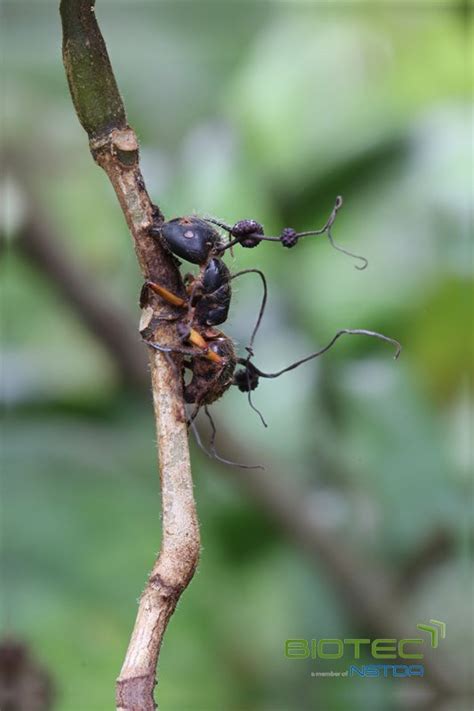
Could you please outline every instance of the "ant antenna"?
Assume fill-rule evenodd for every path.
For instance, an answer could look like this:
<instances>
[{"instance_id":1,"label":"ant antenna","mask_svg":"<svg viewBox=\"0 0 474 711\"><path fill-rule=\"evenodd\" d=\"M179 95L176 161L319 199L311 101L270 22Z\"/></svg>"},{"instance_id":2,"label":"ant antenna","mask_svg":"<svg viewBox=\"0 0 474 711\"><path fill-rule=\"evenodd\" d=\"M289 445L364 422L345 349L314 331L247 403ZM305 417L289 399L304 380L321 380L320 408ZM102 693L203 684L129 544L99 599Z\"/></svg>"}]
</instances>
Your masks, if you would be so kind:
<instances>
[{"instance_id":1,"label":"ant antenna","mask_svg":"<svg viewBox=\"0 0 474 711\"><path fill-rule=\"evenodd\" d=\"M242 464L228 460L220 456L217 452L215 446L216 429L214 421L210 414L207 406L204 407L205 413L209 420L211 425L212 431L210 446L210 450L207 449L203 443L200 435L194 421L189 422L197 443L200 448L209 458L217 460L225 464L245 469L264 469L263 465L248 465Z\"/></svg>"},{"instance_id":2,"label":"ant antenna","mask_svg":"<svg viewBox=\"0 0 474 711\"><path fill-rule=\"evenodd\" d=\"M274 373L265 373L256 367L253 363L248 362L247 368L252 370L257 376L267 378L276 378L285 373L292 370L309 361L321 355L330 349L341 336L346 334L351 335L363 335L380 339L393 345L396 349L394 359L398 359L402 349L401 345L397 340L376 332L363 329L340 329L327 345L320 350Z\"/></svg>"}]
</instances>

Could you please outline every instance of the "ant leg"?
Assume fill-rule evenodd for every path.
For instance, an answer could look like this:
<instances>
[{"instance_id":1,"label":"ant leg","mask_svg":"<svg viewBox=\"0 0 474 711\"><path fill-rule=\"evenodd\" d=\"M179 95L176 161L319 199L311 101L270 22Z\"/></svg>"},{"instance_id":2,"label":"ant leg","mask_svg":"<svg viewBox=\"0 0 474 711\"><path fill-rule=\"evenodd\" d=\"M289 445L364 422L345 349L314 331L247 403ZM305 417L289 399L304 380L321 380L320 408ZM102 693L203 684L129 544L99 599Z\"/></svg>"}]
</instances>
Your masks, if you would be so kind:
<instances>
[{"instance_id":1,"label":"ant leg","mask_svg":"<svg viewBox=\"0 0 474 711\"><path fill-rule=\"evenodd\" d=\"M196 437L198 444L201 448L210 458L214 458L222 463L245 469L264 469L263 465L248 465L242 464L223 458L217 453L215 445L215 440L217 432L214 421L206 404L204 408L205 413L210 423L212 432L210 443L210 451L205 448L194 424L192 422L193 431Z\"/></svg>"},{"instance_id":2,"label":"ant leg","mask_svg":"<svg viewBox=\"0 0 474 711\"><path fill-rule=\"evenodd\" d=\"M260 419L264 427L267 428L268 424L264 418L262 412L257 408L253 402L252 397L252 391L250 385L250 374L247 369L247 382L248 388L247 397L250 408L256 412ZM247 363L251 365L250 361L248 359Z\"/></svg>"},{"instance_id":3,"label":"ant leg","mask_svg":"<svg viewBox=\"0 0 474 711\"><path fill-rule=\"evenodd\" d=\"M263 287L263 295L256 323L252 332L249 344L246 348L248 356L243 363L250 363L251 359L254 354L253 349L254 340L262 321L266 305L268 292L266 280L263 272L257 269L245 269L231 276L231 280L244 274L251 273L255 273L259 275L262 281ZM268 426L261 412L254 404L252 400L252 390L249 371L246 367L247 385L247 397L249 405L259 416L264 427Z\"/></svg>"},{"instance_id":4,"label":"ant leg","mask_svg":"<svg viewBox=\"0 0 474 711\"><path fill-rule=\"evenodd\" d=\"M178 348L170 346L163 346L158 344L154 342L143 339L146 344L150 347L161 352L166 354L177 353L184 355L195 356L195 352L191 349Z\"/></svg>"},{"instance_id":5,"label":"ant leg","mask_svg":"<svg viewBox=\"0 0 474 711\"><path fill-rule=\"evenodd\" d=\"M253 330L251 336L249 344L245 349L251 354L253 354L253 343L261 323L264 313L266 305L268 293L266 278L261 270L253 268L243 270L232 275L230 279L234 279L245 274L251 273L255 273L259 275L262 281L263 289L263 295L257 319Z\"/></svg>"},{"instance_id":6,"label":"ant leg","mask_svg":"<svg viewBox=\"0 0 474 711\"><path fill-rule=\"evenodd\" d=\"M376 332L363 329L340 329L327 345L318 351L305 357L286 367L274 373L265 373L259 369L253 364L244 359L239 359L239 363L246 366L253 374L259 377L270 378L276 378L285 373L292 370L309 361L321 355L330 349L342 335L364 335L380 339L393 345L396 349L394 359L398 359L402 348L401 344L397 340Z\"/></svg>"},{"instance_id":7,"label":"ant leg","mask_svg":"<svg viewBox=\"0 0 474 711\"><path fill-rule=\"evenodd\" d=\"M139 299L139 304L142 311L148 304L148 293L149 289L160 296L167 303L177 307L182 307L186 306L186 301L171 292L167 289L154 282L147 280L142 286ZM147 326L140 329L142 333L152 326L153 323L155 328L158 322L168 322L177 321L181 317L176 315L164 316L158 316L154 315L150 322L148 321Z\"/></svg>"},{"instance_id":8,"label":"ant leg","mask_svg":"<svg viewBox=\"0 0 474 711\"><path fill-rule=\"evenodd\" d=\"M211 361L218 364L222 364L224 358L211 349L206 341L199 332L192 328L188 330L185 326L185 332L187 335L185 336L190 343L201 349L201 355Z\"/></svg>"},{"instance_id":9,"label":"ant leg","mask_svg":"<svg viewBox=\"0 0 474 711\"><path fill-rule=\"evenodd\" d=\"M199 412L201 408L200 404L196 404L187 420L187 426L190 427L193 423Z\"/></svg>"},{"instance_id":10,"label":"ant leg","mask_svg":"<svg viewBox=\"0 0 474 711\"><path fill-rule=\"evenodd\" d=\"M195 349L175 346L166 346L160 345L155 342L142 338L143 341L149 346L163 353L175 353L195 357L202 357L218 364L222 364L224 358L210 349L206 342L198 332L191 328L189 339L192 344L197 345L199 349Z\"/></svg>"},{"instance_id":11,"label":"ant leg","mask_svg":"<svg viewBox=\"0 0 474 711\"><path fill-rule=\"evenodd\" d=\"M258 415L264 427L267 428L268 426L261 412L254 404L252 398L252 392L258 385L258 376L255 367L251 361L251 354L245 358L239 358L237 361L238 364L243 366L243 370L237 371L234 376L233 385L237 386L241 392L246 392L249 405Z\"/></svg>"},{"instance_id":12,"label":"ant leg","mask_svg":"<svg viewBox=\"0 0 474 711\"><path fill-rule=\"evenodd\" d=\"M182 298L174 294L164 287L152 281L146 281L142 288L140 296L140 306L143 308L146 303L146 290L149 288L165 300L169 304L180 307L187 308L187 315L180 322L178 330L178 334L183 342L189 340L192 344L204 350L208 358L216 362L220 362L220 357L216 354L209 350L206 342L202 337L195 329L191 328L193 309L192 305L196 289L199 282L197 279L194 284L188 300ZM165 321L179 320L176 318L160 317L156 320ZM209 261L207 259L206 266ZM151 346L151 343L147 341Z\"/></svg>"},{"instance_id":13,"label":"ant leg","mask_svg":"<svg viewBox=\"0 0 474 711\"><path fill-rule=\"evenodd\" d=\"M166 354L170 354L175 353L179 354L193 357L200 356L206 356L202 352L191 348L178 347L174 346L164 346L148 340L146 339L142 339L147 345L154 349Z\"/></svg>"},{"instance_id":14,"label":"ant leg","mask_svg":"<svg viewBox=\"0 0 474 711\"><path fill-rule=\"evenodd\" d=\"M213 454L207 449L202 441L201 437L197 428L194 422L195 421L190 421L190 426L194 435L196 442L201 450L210 458L215 458Z\"/></svg>"},{"instance_id":15,"label":"ant leg","mask_svg":"<svg viewBox=\"0 0 474 711\"><path fill-rule=\"evenodd\" d=\"M174 294L164 287L148 279L143 285L140 296L140 306L143 307L146 303L145 296L148 288L161 297L168 303L175 306L184 307L188 305L186 300Z\"/></svg>"}]
</instances>

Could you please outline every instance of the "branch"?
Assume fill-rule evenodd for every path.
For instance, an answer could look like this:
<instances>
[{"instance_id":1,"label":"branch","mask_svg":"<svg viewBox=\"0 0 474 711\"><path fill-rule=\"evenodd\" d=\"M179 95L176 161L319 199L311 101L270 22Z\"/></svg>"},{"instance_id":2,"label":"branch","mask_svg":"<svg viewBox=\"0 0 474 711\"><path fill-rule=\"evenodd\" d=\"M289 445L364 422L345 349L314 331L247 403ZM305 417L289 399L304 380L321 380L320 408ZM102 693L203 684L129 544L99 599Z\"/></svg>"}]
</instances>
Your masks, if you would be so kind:
<instances>
[{"instance_id":1,"label":"branch","mask_svg":"<svg viewBox=\"0 0 474 711\"><path fill-rule=\"evenodd\" d=\"M200 542L190 465L187 429L179 371L157 351L150 354L153 397L156 421L161 482L163 529L161 549L140 600L136 623L121 672L117 681L116 704L121 711L148 711L154 709L153 693L157 660L164 633L181 594L193 577L199 557ZM115 190L134 241L137 256L144 278L157 281L176 293L183 293L184 289L179 272L174 261L149 234L151 223L164 220L159 210L150 202L139 167L138 141L134 132L127 124L124 107L115 81L105 45L94 14L95 0L62 0L60 7L63 29L63 59L76 112L89 137L91 151L95 161L105 170ZM172 343L177 340L174 325L162 321L154 333L160 341ZM166 315L156 303L153 312L146 314L151 324L153 317Z\"/></svg>"},{"instance_id":2,"label":"branch","mask_svg":"<svg viewBox=\"0 0 474 711\"><path fill-rule=\"evenodd\" d=\"M454 532L442 525L437 525L425 538L401 563L396 578L396 588L398 595L402 598L416 589L434 569L452 556L456 548L456 538Z\"/></svg>"}]
</instances>

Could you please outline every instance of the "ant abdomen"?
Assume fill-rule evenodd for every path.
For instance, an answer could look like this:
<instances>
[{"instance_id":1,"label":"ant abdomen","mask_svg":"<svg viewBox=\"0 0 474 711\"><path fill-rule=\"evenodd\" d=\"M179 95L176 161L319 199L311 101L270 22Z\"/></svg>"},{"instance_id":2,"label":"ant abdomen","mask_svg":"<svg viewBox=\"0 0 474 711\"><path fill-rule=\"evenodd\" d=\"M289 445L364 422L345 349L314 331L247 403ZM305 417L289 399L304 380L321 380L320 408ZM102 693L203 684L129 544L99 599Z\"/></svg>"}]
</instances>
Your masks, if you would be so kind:
<instances>
[{"instance_id":1,"label":"ant abdomen","mask_svg":"<svg viewBox=\"0 0 474 711\"><path fill-rule=\"evenodd\" d=\"M209 348L222 359L218 367L210 360L203 358L196 358L193 364L191 381L184 387L184 398L187 403L193 403L201 406L211 404L220 398L230 387L233 383L233 378L237 360L235 350L231 339L219 331L218 336L209 343Z\"/></svg>"}]
</instances>

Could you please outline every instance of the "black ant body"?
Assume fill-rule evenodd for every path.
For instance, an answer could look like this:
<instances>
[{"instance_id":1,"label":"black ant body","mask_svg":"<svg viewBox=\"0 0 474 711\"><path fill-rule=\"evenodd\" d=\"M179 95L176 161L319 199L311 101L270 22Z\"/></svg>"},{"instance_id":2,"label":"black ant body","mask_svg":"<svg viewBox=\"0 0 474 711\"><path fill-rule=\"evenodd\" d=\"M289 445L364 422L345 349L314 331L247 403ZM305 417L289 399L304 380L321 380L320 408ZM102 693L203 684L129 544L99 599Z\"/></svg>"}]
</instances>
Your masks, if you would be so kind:
<instances>
[{"instance_id":1,"label":"black ant body","mask_svg":"<svg viewBox=\"0 0 474 711\"><path fill-rule=\"evenodd\" d=\"M361 329L341 329L326 347L275 373L264 373L253 364L253 344L263 316L267 298L267 286L264 273L257 269L247 269L231 275L222 258L225 251L238 244L245 248L253 248L263 241L278 241L287 248L294 247L303 236L327 234L333 247L362 261L361 270L367 266L367 260L350 253L335 244L330 231L342 202L342 198L337 198L334 208L324 227L319 230L298 233L291 228L285 228L279 237L265 237L263 227L253 220L241 220L232 227L213 219L204 219L196 216L176 218L152 227L151 233L172 254L199 266L199 275L186 274L185 279L186 297L182 298L155 282L147 281L143 286L140 303L144 307L149 289L168 303L183 310L182 316L177 317L177 330L182 346L168 346L149 340L142 334L147 345L166 354L178 353L184 356L182 365L192 372L191 380L184 386L184 400L195 406L189 422L195 433L199 445L204 449L193 421L202 406L212 426L211 451L213 457L234 465L218 456L214 447L215 427L207 406L218 400L233 384L248 394L249 404L259 415L265 427L265 421L252 402L251 392L258 386L259 378L275 378L324 353L344 334L372 336L396 345L396 359L402 348L397 341L381 334ZM247 273L257 273L262 280L263 296L258 315L250 340L245 358L237 357L231 338L215 327L226 322L232 296L231 281ZM223 241L216 226L228 232L229 240Z\"/></svg>"}]
</instances>

